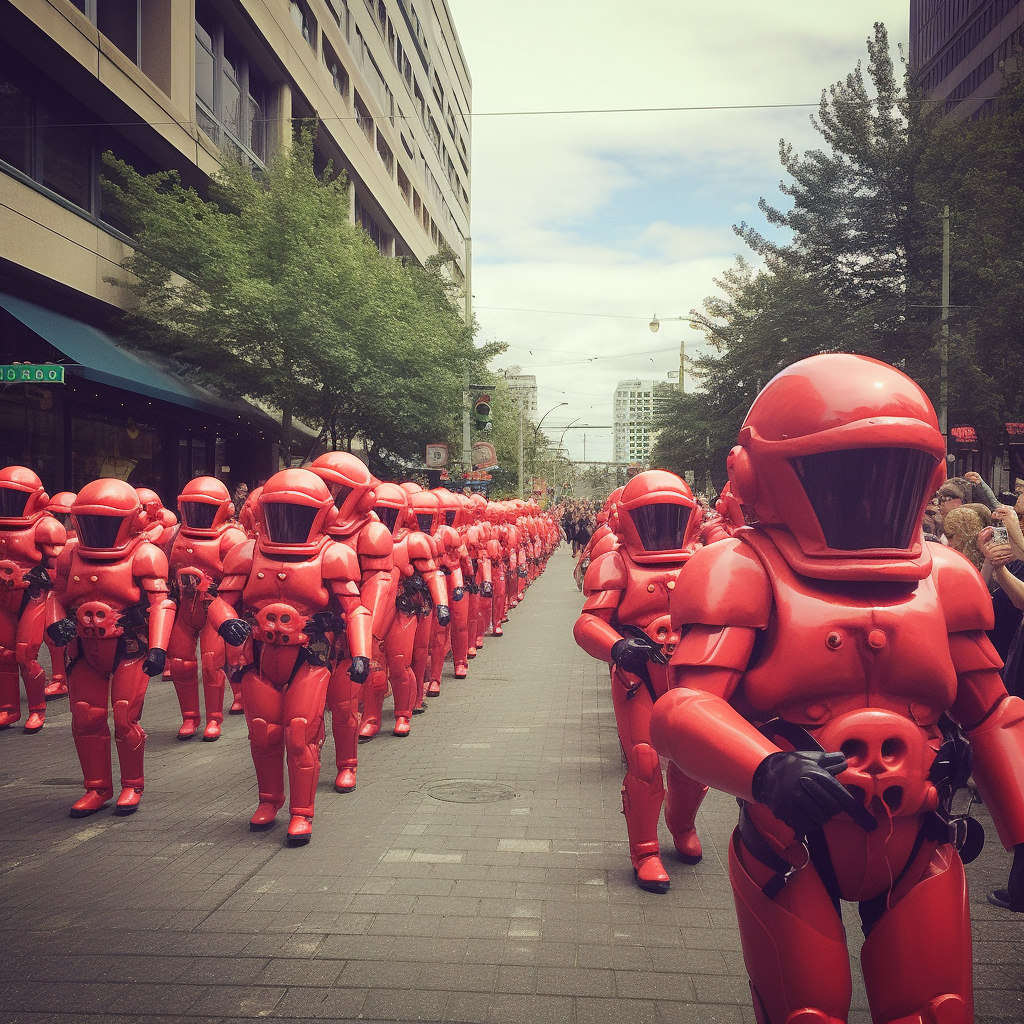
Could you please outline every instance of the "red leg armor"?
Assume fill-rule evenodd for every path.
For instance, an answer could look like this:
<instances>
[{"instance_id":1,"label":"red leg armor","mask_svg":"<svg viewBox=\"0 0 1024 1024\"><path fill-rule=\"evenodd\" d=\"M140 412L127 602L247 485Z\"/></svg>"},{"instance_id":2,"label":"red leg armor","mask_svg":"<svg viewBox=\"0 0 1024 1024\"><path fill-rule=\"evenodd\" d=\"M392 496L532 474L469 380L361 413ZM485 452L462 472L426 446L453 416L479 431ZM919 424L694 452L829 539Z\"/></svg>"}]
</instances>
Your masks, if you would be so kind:
<instances>
[{"instance_id":1,"label":"red leg armor","mask_svg":"<svg viewBox=\"0 0 1024 1024\"><path fill-rule=\"evenodd\" d=\"M352 660L346 659L337 664L328 683L326 703L331 713L331 724L335 747L335 759L338 775L335 786L340 791L347 792L354 788L357 763L357 748L360 726L358 707L359 691L370 685L369 680L361 686L352 681L348 672Z\"/></svg>"},{"instance_id":2,"label":"red leg armor","mask_svg":"<svg viewBox=\"0 0 1024 1024\"><path fill-rule=\"evenodd\" d=\"M451 647L455 674L456 678L464 678L468 673L468 666L470 607L473 595L466 593L462 599L451 603L451 623L450 627Z\"/></svg>"},{"instance_id":3,"label":"red leg armor","mask_svg":"<svg viewBox=\"0 0 1024 1024\"><path fill-rule=\"evenodd\" d=\"M695 817L709 788L686 775L670 760L666 774L665 821L672 835L677 853L684 862L695 863L702 858L702 847L695 828Z\"/></svg>"}]
</instances>

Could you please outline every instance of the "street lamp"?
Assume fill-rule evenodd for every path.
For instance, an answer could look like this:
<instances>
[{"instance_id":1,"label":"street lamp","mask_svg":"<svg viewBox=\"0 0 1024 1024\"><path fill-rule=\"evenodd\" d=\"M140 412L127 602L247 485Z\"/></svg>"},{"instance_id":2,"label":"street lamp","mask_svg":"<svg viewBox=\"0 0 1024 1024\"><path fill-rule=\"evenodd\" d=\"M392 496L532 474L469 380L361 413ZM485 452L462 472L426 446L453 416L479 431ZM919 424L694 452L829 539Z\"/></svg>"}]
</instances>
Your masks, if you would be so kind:
<instances>
[{"instance_id":1,"label":"street lamp","mask_svg":"<svg viewBox=\"0 0 1024 1024\"><path fill-rule=\"evenodd\" d=\"M685 338L681 338L680 347L679 391L685 394ZM682 316L678 317L663 318L667 321L682 321L690 323L692 329L697 329L702 326L702 322L691 316ZM649 324L649 328L652 333L657 333L660 327L661 321L655 312Z\"/></svg>"},{"instance_id":2,"label":"street lamp","mask_svg":"<svg viewBox=\"0 0 1024 1024\"><path fill-rule=\"evenodd\" d=\"M520 422L519 439L519 485L520 497L524 497L523 460L524 462L523 439L522 423L523 415L523 409L522 402L520 399L519 418ZM554 406L546 412L544 414L534 428L534 451L536 448L540 427L549 414L557 409L570 403L563 401Z\"/></svg>"}]
</instances>

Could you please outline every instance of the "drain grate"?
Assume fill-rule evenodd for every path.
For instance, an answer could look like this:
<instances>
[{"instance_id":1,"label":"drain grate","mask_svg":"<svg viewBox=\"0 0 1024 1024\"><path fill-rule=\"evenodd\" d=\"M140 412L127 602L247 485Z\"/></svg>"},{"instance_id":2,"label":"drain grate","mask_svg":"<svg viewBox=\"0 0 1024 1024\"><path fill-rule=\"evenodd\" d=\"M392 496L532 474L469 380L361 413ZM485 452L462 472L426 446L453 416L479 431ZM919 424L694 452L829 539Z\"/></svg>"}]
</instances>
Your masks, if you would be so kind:
<instances>
[{"instance_id":1,"label":"drain grate","mask_svg":"<svg viewBox=\"0 0 1024 1024\"><path fill-rule=\"evenodd\" d=\"M443 780L430 783L422 787L422 792L438 801L470 804L495 802L512 799L517 795L512 788L493 781L483 780Z\"/></svg>"}]
</instances>

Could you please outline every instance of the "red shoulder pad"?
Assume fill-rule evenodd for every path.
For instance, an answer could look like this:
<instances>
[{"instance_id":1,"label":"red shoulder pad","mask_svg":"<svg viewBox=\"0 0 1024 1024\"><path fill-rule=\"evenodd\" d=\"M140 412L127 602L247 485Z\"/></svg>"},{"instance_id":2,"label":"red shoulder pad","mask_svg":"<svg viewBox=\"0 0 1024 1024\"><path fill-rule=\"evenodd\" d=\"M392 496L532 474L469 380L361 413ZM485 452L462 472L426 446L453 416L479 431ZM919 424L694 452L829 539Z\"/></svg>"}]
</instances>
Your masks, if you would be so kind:
<instances>
[{"instance_id":1,"label":"red shoulder pad","mask_svg":"<svg viewBox=\"0 0 1024 1024\"><path fill-rule=\"evenodd\" d=\"M248 539L244 531L236 524L230 524L221 534L219 552L223 559L236 545L245 543Z\"/></svg>"},{"instance_id":2,"label":"red shoulder pad","mask_svg":"<svg viewBox=\"0 0 1024 1024\"><path fill-rule=\"evenodd\" d=\"M765 568L752 550L738 539L730 538L696 550L680 571L670 602L670 612L673 629L695 624L718 626L743 626L761 629L767 626L773 603L772 588Z\"/></svg>"},{"instance_id":3,"label":"red shoulder pad","mask_svg":"<svg viewBox=\"0 0 1024 1024\"><path fill-rule=\"evenodd\" d=\"M37 547L49 546L60 548L66 543L67 535L66 530L62 523L52 516L46 515L38 521L35 534L35 539Z\"/></svg>"},{"instance_id":4,"label":"red shoulder pad","mask_svg":"<svg viewBox=\"0 0 1024 1024\"><path fill-rule=\"evenodd\" d=\"M994 624L993 603L980 574L969 560L957 551L934 543L930 546L932 557L932 575L946 622L948 632L953 633L971 630L991 630Z\"/></svg>"},{"instance_id":5,"label":"red shoulder pad","mask_svg":"<svg viewBox=\"0 0 1024 1024\"><path fill-rule=\"evenodd\" d=\"M361 574L358 559L355 551L348 544L338 541L328 545L322 557L322 575L324 580L360 580Z\"/></svg>"},{"instance_id":6,"label":"red shoulder pad","mask_svg":"<svg viewBox=\"0 0 1024 1024\"><path fill-rule=\"evenodd\" d=\"M393 555L394 541L392 534L382 523L372 522L359 531L357 542L357 554L375 558L387 557Z\"/></svg>"},{"instance_id":7,"label":"red shoulder pad","mask_svg":"<svg viewBox=\"0 0 1024 1024\"><path fill-rule=\"evenodd\" d=\"M628 582L627 572L625 563L618 551L614 550L597 557L593 558L585 574L583 590L586 597L590 597L594 593L602 591L622 591L626 589Z\"/></svg>"},{"instance_id":8,"label":"red shoulder pad","mask_svg":"<svg viewBox=\"0 0 1024 1024\"><path fill-rule=\"evenodd\" d=\"M247 577L252 569L255 545L255 538L245 540L235 545L226 555L224 561L224 576L238 576Z\"/></svg>"},{"instance_id":9,"label":"red shoulder pad","mask_svg":"<svg viewBox=\"0 0 1024 1024\"><path fill-rule=\"evenodd\" d=\"M407 538L407 547L408 555L411 560L432 560L434 554L430 536L421 532L411 532Z\"/></svg>"},{"instance_id":10,"label":"red shoulder pad","mask_svg":"<svg viewBox=\"0 0 1024 1024\"><path fill-rule=\"evenodd\" d=\"M154 579L166 580L168 573L168 559L161 549L154 544L146 542L140 545L136 550L132 559L132 575L137 579L149 578Z\"/></svg>"}]
</instances>

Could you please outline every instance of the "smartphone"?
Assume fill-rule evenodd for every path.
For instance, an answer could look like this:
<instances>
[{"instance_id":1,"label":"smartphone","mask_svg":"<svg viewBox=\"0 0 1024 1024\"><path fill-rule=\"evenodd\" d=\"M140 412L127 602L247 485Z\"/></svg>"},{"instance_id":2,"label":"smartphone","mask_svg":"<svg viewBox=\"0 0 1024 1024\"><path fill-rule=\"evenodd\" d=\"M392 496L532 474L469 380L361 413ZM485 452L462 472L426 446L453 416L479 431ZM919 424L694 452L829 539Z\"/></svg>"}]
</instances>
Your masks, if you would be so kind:
<instances>
[{"instance_id":1,"label":"smartphone","mask_svg":"<svg viewBox=\"0 0 1024 1024\"><path fill-rule=\"evenodd\" d=\"M1009 544L1008 535L1008 529L1004 526L995 525L992 527L993 533L992 539L994 543Z\"/></svg>"}]
</instances>

